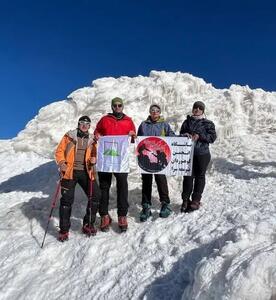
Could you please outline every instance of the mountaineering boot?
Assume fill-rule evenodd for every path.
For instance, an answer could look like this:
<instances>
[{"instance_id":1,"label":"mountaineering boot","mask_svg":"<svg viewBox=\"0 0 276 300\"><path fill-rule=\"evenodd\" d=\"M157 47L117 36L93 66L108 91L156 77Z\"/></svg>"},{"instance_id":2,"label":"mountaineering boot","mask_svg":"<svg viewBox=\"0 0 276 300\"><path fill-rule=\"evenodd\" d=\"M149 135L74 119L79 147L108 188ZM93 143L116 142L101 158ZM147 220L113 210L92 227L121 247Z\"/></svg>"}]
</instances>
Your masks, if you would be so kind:
<instances>
[{"instance_id":1,"label":"mountaineering boot","mask_svg":"<svg viewBox=\"0 0 276 300\"><path fill-rule=\"evenodd\" d=\"M109 215L105 215L101 217L101 222L100 227L101 231L105 232L109 230L110 225L112 222L112 220L110 216Z\"/></svg>"},{"instance_id":2,"label":"mountaineering boot","mask_svg":"<svg viewBox=\"0 0 276 300\"><path fill-rule=\"evenodd\" d=\"M96 220L96 213L92 213L90 216L90 212L88 209L83 219L83 225L86 224L94 224Z\"/></svg>"},{"instance_id":3,"label":"mountaineering boot","mask_svg":"<svg viewBox=\"0 0 276 300\"><path fill-rule=\"evenodd\" d=\"M140 221L143 222L144 222L152 215L150 207L151 209L151 207L148 203L144 203L142 206L142 211L140 213Z\"/></svg>"},{"instance_id":4,"label":"mountaineering boot","mask_svg":"<svg viewBox=\"0 0 276 300\"><path fill-rule=\"evenodd\" d=\"M87 209L87 211L83 219L83 223L82 232L88 236L92 236L96 235L97 231L97 230L94 225L96 219L96 215L94 212L91 216L90 213L90 209Z\"/></svg>"},{"instance_id":5,"label":"mountaineering boot","mask_svg":"<svg viewBox=\"0 0 276 300\"><path fill-rule=\"evenodd\" d=\"M59 214L60 218L59 223L60 232L64 233L69 231L71 225L70 221L71 211L71 206L67 206L61 205L59 209Z\"/></svg>"},{"instance_id":6,"label":"mountaineering boot","mask_svg":"<svg viewBox=\"0 0 276 300\"><path fill-rule=\"evenodd\" d=\"M164 202L162 202L162 204L159 216L162 218L166 218L170 215L172 211L171 208L170 208L168 203Z\"/></svg>"},{"instance_id":7,"label":"mountaineering boot","mask_svg":"<svg viewBox=\"0 0 276 300\"><path fill-rule=\"evenodd\" d=\"M67 232L59 231L58 241L59 240L61 242L67 241L69 237L69 232Z\"/></svg>"},{"instance_id":8,"label":"mountaineering boot","mask_svg":"<svg viewBox=\"0 0 276 300\"><path fill-rule=\"evenodd\" d=\"M181 213L185 213L189 211L190 207L190 206L191 201L189 200L183 200L183 202L181 206L181 210L180 208Z\"/></svg>"},{"instance_id":9,"label":"mountaineering boot","mask_svg":"<svg viewBox=\"0 0 276 300\"><path fill-rule=\"evenodd\" d=\"M188 212L188 213L199 209L200 205L200 201L198 200L192 200L190 203L189 207L188 207L186 212Z\"/></svg>"},{"instance_id":10,"label":"mountaineering boot","mask_svg":"<svg viewBox=\"0 0 276 300\"><path fill-rule=\"evenodd\" d=\"M126 216L119 216L118 219L118 225L121 231L124 232L126 231L128 227L127 218Z\"/></svg>"},{"instance_id":11,"label":"mountaineering boot","mask_svg":"<svg viewBox=\"0 0 276 300\"><path fill-rule=\"evenodd\" d=\"M87 224L84 224L82 228L82 232L88 236L88 237L93 236L95 236L97 232L97 230L92 223L90 226L87 222Z\"/></svg>"}]
</instances>

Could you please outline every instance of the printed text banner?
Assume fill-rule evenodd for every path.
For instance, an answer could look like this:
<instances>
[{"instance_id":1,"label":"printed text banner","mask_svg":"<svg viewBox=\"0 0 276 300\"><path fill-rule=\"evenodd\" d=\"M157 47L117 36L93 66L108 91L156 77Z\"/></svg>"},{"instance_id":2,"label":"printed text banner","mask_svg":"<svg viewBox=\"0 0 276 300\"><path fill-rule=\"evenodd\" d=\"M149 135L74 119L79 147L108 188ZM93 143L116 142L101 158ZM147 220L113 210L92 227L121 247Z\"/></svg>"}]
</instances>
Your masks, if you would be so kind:
<instances>
[{"instance_id":1,"label":"printed text banner","mask_svg":"<svg viewBox=\"0 0 276 300\"><path fill-rule=\"evenodd\" d=\"M129 173L129 136L101 136L98 142L97 157L97 168L96 166L97 171L102 172L128 173Z\"/></svg>"},{"instance_id":2,"label":"printed text banner","mask_svg":"<svg viewBox=\"0 0 276 300\"><path fill-rule=\"evenodd\" d=\"M153 174L164 174L170 176L191 176L192 172L193 146L194 147L192 140L186 137L167 137L145 136L139 136L137 139L136 154L140 173Z\"/></svg>"}]
</instances>

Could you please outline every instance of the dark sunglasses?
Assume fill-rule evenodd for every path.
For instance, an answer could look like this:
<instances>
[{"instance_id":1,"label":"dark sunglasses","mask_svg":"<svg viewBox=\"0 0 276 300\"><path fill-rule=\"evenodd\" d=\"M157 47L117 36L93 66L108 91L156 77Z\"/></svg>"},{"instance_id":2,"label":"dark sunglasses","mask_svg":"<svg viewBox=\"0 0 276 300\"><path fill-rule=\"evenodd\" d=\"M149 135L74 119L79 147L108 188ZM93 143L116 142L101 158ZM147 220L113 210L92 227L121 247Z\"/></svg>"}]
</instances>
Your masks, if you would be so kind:
<instances>
[{"instance_id":1,"label":"dark sunglasses","mask_svg":"<svg viewBox=\"0 0 276 300\"><path fill-rule=\"evenodd\" d=\"M200 105L197 105L192 108L194 109L198 109L204 111L204 107Z\"/></svg>"},{"instance_id":2,"label":"dark sunglasses","mask_svg":"<svg viewBox=\"0 0 276 300\"><path fill-rule=\"evenodd\" d=\"M90 122L84 121L79 121L79 125L90 125Z\"/></svg>"},{"instance_id":3,"label":"dark sunglasses","mask_svg":"<svg viewBox=\"0 0 276 300\"><path fill-rule=\"evenodd\" d=\"M119 107L120 108L124 105L120 104L114 104L113 106L114 108Z\"/></svg>"}]
</instances>

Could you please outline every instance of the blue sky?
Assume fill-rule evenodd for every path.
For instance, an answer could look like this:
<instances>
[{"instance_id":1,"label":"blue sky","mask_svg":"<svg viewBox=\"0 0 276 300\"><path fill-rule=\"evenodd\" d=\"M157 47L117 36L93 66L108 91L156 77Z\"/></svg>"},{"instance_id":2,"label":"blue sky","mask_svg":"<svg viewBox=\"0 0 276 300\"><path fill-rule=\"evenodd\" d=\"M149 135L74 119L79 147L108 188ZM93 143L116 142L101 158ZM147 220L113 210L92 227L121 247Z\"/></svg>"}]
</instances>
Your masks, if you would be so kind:
<instances>
[{"instance_id":1,"label":"blue sky","mask_svg":"<svg viewBox=\"0 0 276 300\"><path fill-rule=\"evenodd\" d=\"M276 91L275 69L276 65L276 5L275 1L235 0L231 1L123 0L98 1L86 0L14 1L1 1L0 18L0 81L1 95L0 140L15 137L38 112L40 108L52 102L65 99L68 94L77 89L91 84L92 80L107 76L127 76L148 75L151 70L178 71L190 73L212 84L217 88L227 88L233 83L244 85L248 84L251 88L262 88L269 91Z\"/></svg>"}]
</instances>

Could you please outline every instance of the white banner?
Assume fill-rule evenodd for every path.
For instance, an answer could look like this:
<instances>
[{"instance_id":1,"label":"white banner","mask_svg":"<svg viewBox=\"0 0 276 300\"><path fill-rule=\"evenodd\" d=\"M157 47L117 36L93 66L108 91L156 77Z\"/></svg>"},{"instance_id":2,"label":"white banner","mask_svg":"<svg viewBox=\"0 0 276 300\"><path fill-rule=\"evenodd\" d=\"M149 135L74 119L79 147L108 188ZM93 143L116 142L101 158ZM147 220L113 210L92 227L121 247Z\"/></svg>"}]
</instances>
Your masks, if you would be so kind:
<instances>
[{"instance_id":1,"label":"white banner","mask_svg":"<svg viewBox=\"0 0 276 300\"><path fill-rule=\"evenodd\" d=\"M129 173L129 136L104 136L100 137L98 143L97 156L97 160L96 171L102 172Z\"/></svg>"},{"instance_id":2,"label":"white banner","mask_svg":"<svg viewBox=\"0 0 276 300\"><path fill-rule=\"evenodd\" d=\"M137 159L140 173L153 174L164 174L170 176L191 176L192 172L192 165L194 142L193 144L192 140L186 137L172 137L142 136L138 136L136 143L137 143L136 150Z\"/></svg>"}]
</instances>

